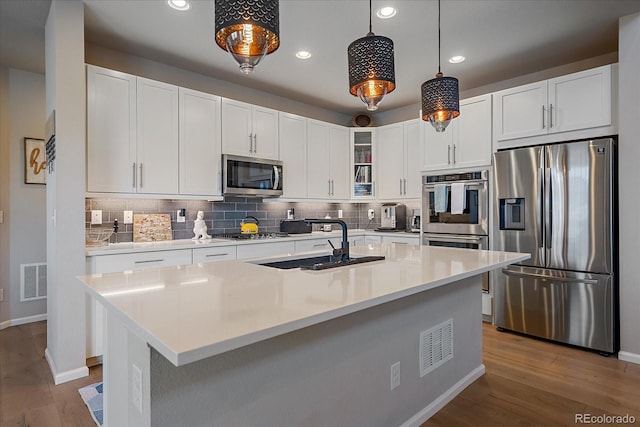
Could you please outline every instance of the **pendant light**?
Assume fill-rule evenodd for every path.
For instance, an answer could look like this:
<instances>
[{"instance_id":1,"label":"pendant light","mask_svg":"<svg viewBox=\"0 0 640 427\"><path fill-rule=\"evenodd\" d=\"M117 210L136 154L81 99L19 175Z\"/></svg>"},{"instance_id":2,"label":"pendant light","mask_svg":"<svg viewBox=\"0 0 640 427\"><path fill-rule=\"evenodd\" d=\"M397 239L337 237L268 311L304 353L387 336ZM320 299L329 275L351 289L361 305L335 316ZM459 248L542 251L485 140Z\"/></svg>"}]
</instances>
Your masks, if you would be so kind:
<instances>
[{"instance_id":1,"label":"pendant light","mask_svg":"<svg viewBox=\"0 0 640 427\"><path fill-rule=\"evenodd\" d=\"M383 36L377 36L372 32L371 15L372 0L369 0L369 33L364 37L356 40L348 46L348 60L350 93L354 96L358 96L367 106L367 110L372 111L377 109L384 96L395 89L394 50L393 40Z\"/></svg>"},{"instance_id":2,"label":"pendant light","mask_svg":"<svg viewBox=\"0 0 640 427\"><path fill-rule=\"evenodd\" d=\"M440 0L438 0L438 72L435 78L422 83L421 90L422 120L430 122L437 132L443 132L449 124L451 120L459 116L459 97L458 80L453 77L443 77L440 67L441 46L440 27Z\"/></svg>"},{"instance_id":3,"label":"pendant light","mask_svg":"<svg viewBox=\"0 0 640 427\"><path fill-rule=\"evenodd\" d=\"M279 0L215 0L215 40L219 47L231 53L243 73L249 74L265 55L272 53L279 47Z\"/></svg>"}]
</instances>

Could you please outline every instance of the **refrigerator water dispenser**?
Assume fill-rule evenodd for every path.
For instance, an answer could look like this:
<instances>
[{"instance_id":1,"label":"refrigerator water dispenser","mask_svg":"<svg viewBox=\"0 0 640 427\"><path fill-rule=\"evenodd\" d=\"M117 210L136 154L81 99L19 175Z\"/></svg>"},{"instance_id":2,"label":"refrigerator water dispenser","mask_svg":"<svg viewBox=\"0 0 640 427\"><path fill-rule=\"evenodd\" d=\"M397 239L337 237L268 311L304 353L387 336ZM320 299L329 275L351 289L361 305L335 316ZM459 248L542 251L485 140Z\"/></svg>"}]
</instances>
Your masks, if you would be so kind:
<instances>
[{"instance_id":1,"label":"refrigerator water dispenser","mask_svg":"<svg viewBox=\"0 0 640 427\"><path fill-rule=\"evenodd\" d=\"M500 207L499 206L500 218L500 230L525 230L525 198L507 198L505 199L499 199Z\"/></svg>"}]
</instances>

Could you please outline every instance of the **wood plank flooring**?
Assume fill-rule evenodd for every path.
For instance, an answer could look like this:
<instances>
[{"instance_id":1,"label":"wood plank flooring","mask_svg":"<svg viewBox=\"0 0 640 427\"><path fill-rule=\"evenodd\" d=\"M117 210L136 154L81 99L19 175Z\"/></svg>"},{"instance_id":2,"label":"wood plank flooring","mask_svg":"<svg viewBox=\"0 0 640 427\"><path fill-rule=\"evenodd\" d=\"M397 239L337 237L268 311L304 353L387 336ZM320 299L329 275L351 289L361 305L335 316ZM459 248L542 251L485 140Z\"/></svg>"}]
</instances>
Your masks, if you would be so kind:
<instances>
[{"instance_id":1,"label":"wood plank flooring","mask_svg":"<svg viewBox=\"0 0 640 427\"><path fill-rule=\"evenodd\" d=\"M640 425L640 365L603 357L597 354L509 333L498 332L490 324L483 324L484 344L483 352L486 374L471 385L426 423L422 427L457 426L550 426L575 425L575 414L635 416L636 425ZM77 391L82 386L100 381L102 377L102 366L91 367L89 377L54 386L47 363L43 356L46 343L46 321L17 326L0 331L0 427L52 427L63 426L94 427L95 425Z\"/></svg>"}]
</instances>

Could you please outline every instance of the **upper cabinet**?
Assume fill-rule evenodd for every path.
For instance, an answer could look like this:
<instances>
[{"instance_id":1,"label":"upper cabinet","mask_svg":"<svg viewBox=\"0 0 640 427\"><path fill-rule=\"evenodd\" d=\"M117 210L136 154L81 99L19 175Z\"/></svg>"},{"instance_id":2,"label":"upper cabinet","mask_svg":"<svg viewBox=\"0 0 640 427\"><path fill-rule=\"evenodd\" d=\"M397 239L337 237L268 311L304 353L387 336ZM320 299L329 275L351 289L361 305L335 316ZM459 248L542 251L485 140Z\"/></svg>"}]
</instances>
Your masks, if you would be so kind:
<instances>
[{"instance_id":1,"label":"upper cabinet","mask_svg":"<svg viewBox=\"0 0 640 427\"><path fill-rule=\"evenodd\" d=\"M375 179L376 168L374 163L375 159L375 145L374 141L377 129L371 128L352 128L350 132L351 136L351 161L352 171L351 175L352 181L352 186L351 197L355 199L371 199L376 196Z\"/></svg>"},{"instance_id":2,"label":"upper cabinet","mask_svg":"<svg viewBox=\"0 0 640 427\"><path fill-rule=\"evenodd\" d=\"M222 153L269 159L278 159L278 111L245 103L229 99L222 98Z\"/></svg>"},{"instance_id":3,"label":"upper cabinet","mask_svg":"<svg viewBox=\"0 0 640 427\"><path fill-rule=\"evenodd\" d=\"M88 95L87 191L92 192L109 192L159 194L178 194L178 87L92 66L87 66Z\"/></svg>"},{"instance_id":4,"label":"upper cabinet","mask_svg":"<svg viewBox=\"0 0 640 427\"><path fill-rule=\"evenodd\" d=\"M552 79L513 88L494 93L494 138L497 142L523 138L527 138L580 130L611 126L612 120L612 65L608 65L567 75ZM510 144L498 144L502 147Z\"/></svg>"},{"instance_id":5,"label":"upper cabinet","mask_svg":"<svg viewBox=\"0 0 640 427\"><path fill-rule=\"evenodd\" d=\"M308 184L308 199L346 200L349 198L349 129L344 127L307 118L307 157L306 161Z\"/></svg>"},{"instance_id":6,"label":"upper cabinet","mask_svg":"<svg viewBox=\"0 0 640 427\"><path fill-rule=\"evenodd\" d=\"M492 140L491 136L492 124L492 115L491 94L460 100L460 116L452 121L447 129L439 134L428 122L422 122L423 136L425 143L423 171L432 171L456 168L473 168L490 166L492 154Z\"/></svg>"},{"instance_id":7,"label":"upper cabinet","mask_svg":"<svg viewBox=\"0 0 640 427\"><path fill-rule=\"evenodd\" d=\"M209 196L222 194L221 181L221 138L220 119L221 97L185 88L179 88L179 121L180 125L179 152L179 193L185 195L204 195Z\"/></svg>"},{"instance_id":8,"label":"upper cabinet","mask_svg":"<svg viewBox=\"0 0 640 427\"><path fill-rule=\"evenodd\" d=\"M421 175L420 118L377 128L377 155L378 181L377 198L382 200L416 198L420 198L421 192Z\"/></svg>"},{"instance_id":9,"label":"upper cabinet","mask_svg":"<svg viewBox=\"0 0 640 427\"><path fill-rule=\"evenodd\" d=\"M280 153L279 158L283 163L283 198L307 198L307 119L303 117L288 113L279 112L279 147Z\"/></svg>"}]
</instances>

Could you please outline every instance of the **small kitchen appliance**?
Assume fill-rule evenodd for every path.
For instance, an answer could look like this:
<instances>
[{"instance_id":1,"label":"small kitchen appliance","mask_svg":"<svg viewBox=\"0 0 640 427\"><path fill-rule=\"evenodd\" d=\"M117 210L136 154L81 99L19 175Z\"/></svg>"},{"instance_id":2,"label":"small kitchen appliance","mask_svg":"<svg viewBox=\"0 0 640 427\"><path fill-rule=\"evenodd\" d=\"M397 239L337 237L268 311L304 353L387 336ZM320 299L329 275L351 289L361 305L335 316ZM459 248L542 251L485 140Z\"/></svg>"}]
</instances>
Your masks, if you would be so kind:
<instances>
[{"instance_id":1,"label":"small kitchen appliance","mask_svg":"<svg viewBox=\"0 0 640 427\"><path fill-rule=\"evenodd\" d=\"M312 231L312 225L307 223L303 220L292 220L286 219L288 220L280 220L280 231L284 233L291 234L298 234L311 233Z\"/></svg>"},{"instance_id":2,"label":"small kitchen appliance","mask_svg":"<svg viewBox=\"0 0 640 427\"><path fill-rule=\"evenodd\" d=\"M257 234L259 229L259 223L258 219L252 216L247 216L242 220L240 224L241 230L241 234Z\"/></svg>"},{"instance_id":3,"label":"small kitchen appliance","mask_svg":"<svg viewBox=\"0 0 640 427\"><path fill-rule=\"evenodd\" d=\"M420 232L421 224L421 210L419 209L413 209L413 214L410 218L410 231L413 232Z\"/></svg>"},{"instance_id":4,"label":"small kitchen appliance","mask_svg":"<svg viewBox=\"0 0 640 427\"><path fill-rule=\"evenodd\" d=\"M404 231L406 228L406 205L395 203L383 203L381 210L381 226L375 230L382 231Z\"/></svg>"}]
</instances>

